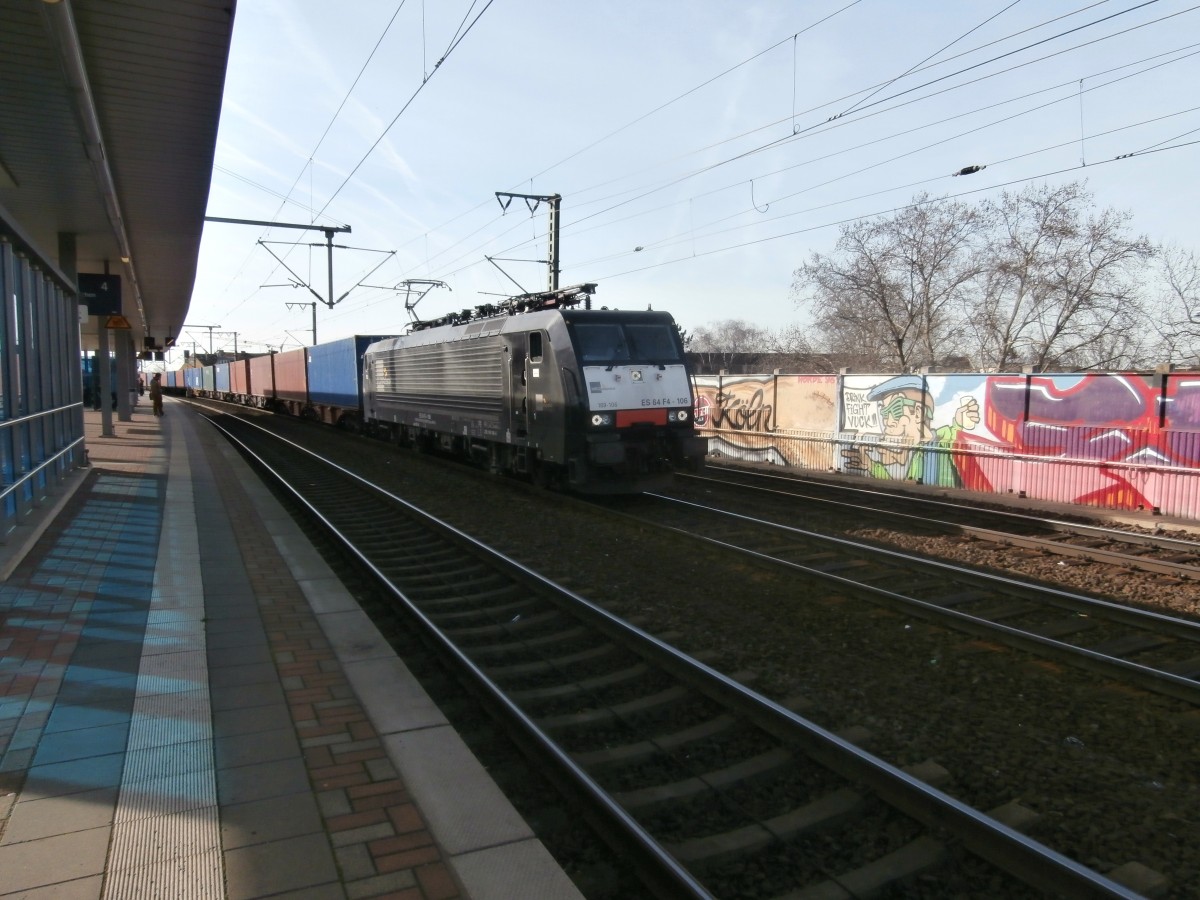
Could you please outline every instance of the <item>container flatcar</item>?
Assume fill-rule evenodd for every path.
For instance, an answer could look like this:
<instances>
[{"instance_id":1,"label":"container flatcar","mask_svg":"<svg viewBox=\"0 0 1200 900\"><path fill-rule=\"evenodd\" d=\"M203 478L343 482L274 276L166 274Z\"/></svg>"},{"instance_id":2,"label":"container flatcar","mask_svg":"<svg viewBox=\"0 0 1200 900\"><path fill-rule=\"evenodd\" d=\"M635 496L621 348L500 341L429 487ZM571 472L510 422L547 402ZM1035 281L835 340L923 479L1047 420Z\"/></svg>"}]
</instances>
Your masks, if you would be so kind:
<instances>
[{"instance_id":1,"label":"container flatcar","mask_svg":"<svg viewBox=\"0 0 1200 900\"><path fill-rule=\"evenodd\" d=\"M275 402L274 353L250 358L248 362L250 389L247 404L264 409Z\"/></svg>"},{"instance_id":2,"label":"container flatcar","mask_svg":"<svg viewBox=\"0 0 1200 900\"><path fill-rule=\"evenodd\" d=\"M301 415L308 403L307 358L307 348L301 347L273 354L274 370L275 404L284 410L294 415Z\"/></svg>"},{"instance_id":3,"label":"container flatcar","mask_svg":"<svg viewBox=\"0 0 1200 900\"><path fill-rule=\"evenodd\" d=\"M308 415L327 423L357 430L362 424L361 404L362 390L362 362L367 346L390 337L387 335L357 335L307 348Z\"/></svg>"},{"instance_id":4,"label":"container flatcar","mask_svg":"<svg viewBox=\"0 0 1200 900\"><path fill-rule=\"evenodd\" d=\"M230 372L231 362L222 362L215 364L214 369L213 385L212 389L218 397L226 400L230 400L231 381Z\"/></svg>"},{"instance_id":5,"label":"container flatcar","mask_svg":"<svg viewBox=\"0 0 1200 900\"><path fill-rule=\"evenodd\" d=\"M230 382L230 399L235 403L248 404L251 393L251 384L249 372L249 359L242 358L231 361L229 370Z\"/></svg>"}]
</instances>

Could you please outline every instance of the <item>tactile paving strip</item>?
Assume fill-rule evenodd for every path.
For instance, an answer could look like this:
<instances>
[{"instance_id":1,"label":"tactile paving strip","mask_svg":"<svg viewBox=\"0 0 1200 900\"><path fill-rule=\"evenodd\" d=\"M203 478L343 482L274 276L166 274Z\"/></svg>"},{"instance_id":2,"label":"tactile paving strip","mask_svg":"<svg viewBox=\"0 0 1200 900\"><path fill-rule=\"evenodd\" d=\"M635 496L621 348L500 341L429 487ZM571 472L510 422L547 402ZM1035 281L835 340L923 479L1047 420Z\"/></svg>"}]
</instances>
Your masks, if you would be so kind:
<instances>
[{"instance_id":1,"label":"tactile paving strip","mask_svg":"<svg viewBox=\"0 0 1200 900\"><path fill-rule=\"evenodd\" d=\"M211 721L212 715L205 660L204 601L199 558L182 550L196 545L194 504L185 442L176 441L172 443L165 510L147 628L140 665L103 895L106 900L137 897L210 898L225 895Z\"/></svg>"}]
</instances>

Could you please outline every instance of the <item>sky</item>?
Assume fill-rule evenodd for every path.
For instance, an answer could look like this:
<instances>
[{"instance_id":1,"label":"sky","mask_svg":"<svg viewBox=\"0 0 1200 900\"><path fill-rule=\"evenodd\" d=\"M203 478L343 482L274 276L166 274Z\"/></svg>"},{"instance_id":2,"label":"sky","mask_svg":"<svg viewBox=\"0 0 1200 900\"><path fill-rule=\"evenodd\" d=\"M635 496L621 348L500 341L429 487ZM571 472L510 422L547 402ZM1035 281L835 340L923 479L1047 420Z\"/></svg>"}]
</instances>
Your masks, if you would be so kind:
<instances>
[{"instance_id":1,"label":"sky","mask_svg":"<svg viewBox=\"0 0 1200 900\"><path fill-rule=\"evenodd\" d=\"M547 287L549 203L515 198L503 209L496 192L560 198L560 286L596 283L595 307L668 310L689 331L736 319L773 331L805 323L793 292L794 272L815 254L833 252L841 224L895 212L921 193L975 203L1027 188L1085 181L1097 208L1128 211L1131 234L1200 251L1197 178L1200 142L1200 6L1185 0L806 0L347 0L241 0L237 8L208 209L208 216L335 228L331 298L324 231L207 222L187 321L178 348L260 351L312 344L313 302L319 342L360 334L399 334L411 323Z\"/></svg>"}]
</instances>

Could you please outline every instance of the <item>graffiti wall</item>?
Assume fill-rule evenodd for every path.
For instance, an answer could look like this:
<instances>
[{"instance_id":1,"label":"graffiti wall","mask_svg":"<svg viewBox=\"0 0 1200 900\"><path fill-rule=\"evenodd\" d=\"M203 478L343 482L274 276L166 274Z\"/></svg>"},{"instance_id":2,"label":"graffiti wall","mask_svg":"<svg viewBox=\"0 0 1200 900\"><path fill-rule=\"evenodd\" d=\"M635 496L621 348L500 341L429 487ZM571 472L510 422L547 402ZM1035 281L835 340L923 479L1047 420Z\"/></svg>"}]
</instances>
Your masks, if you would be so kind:
<instances>
[{"instance_id":1,"label":"graffiti wall","mask_svg":"<svg viewBox=\"0 0 1200 900\"><path fill-rule=\"evenodd\" d=\"M710 452L735 459L826 470L831 468L833 449L826 438L836 429L837 407L837 377L830 375L773 375L699 376L694 379L696 398L696 424L710 435Z\"/></svg>"},{"instance_id":2,"label":"graffiti wall","mask_svg":"<svg viewBox=\"0 0 1200 900\"><path fill-rule=\"evenodd\" d=\"M1167 514L1200 517L1200 373L1091 373L1042 375L1006 374L896 375L892 374L713 376L697 379L697 421L712 438L712 452L744 459L971 490L1011 493L1055 501L1123 509L1155 509Z\"/></svg>"},{"instance_id":3,"label":"graffiti wall","mask_svg":"<svg viewBox=\"0 0 1200 900\"><path fill-rule=\"evenodd\" d=\"M912 375L890 376L847 375L842 377L840 430L841 454L840 470L879 478L907 480L950 487L961 487L965 483L953 450L963 446L960 437L967 431L987 441L986 427L981 421L984 376L930 376Z\"/></svg>"}]
</instances>

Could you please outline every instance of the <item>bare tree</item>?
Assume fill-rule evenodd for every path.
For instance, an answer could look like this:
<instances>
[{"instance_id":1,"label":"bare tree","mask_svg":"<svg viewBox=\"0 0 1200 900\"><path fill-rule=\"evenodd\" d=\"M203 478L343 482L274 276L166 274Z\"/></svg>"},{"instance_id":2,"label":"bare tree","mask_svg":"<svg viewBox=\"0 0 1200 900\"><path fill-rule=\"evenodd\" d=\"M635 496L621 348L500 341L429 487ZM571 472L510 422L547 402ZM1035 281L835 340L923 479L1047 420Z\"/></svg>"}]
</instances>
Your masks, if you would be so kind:
<instances>
[{"instance_id":1,"label":"bare tree","mask_svg":"<svg viewBox=\"0 0 1200 900\"><path fill-rule=\"evenodd\" d=\"M1156 296L1148 303L1147 327L1157 338L1154 361L1194 366L1200 363L1200 265L1200 259L1194 251L1188 251L1178 246L1163 246L1159 251L1157 272L1158 288Z\"/></svg>"},{"instance_id":2,"label":"bare tree","mask_svg":"<svg viewBox=\"0 0 1200 900\"><path fill-rule=\"evenodd\" d=\"M982 365L1000 370L1026 364L1040 371L1056 369L1126 368L1137 363L1147 351L1145 330L1138 327L1141 310L1137 297L1138 277L1155 250L1145 237L1128 237L1129 214L1110 209L1084 218L1093 198L1079 182L1055 187L1032 187L984 205L995 231L978 308L969 320Z\"/></svg>"},{"instance_id":3,"label":"bare tree","mask_svg":"<svg viewBox=\"0 0 1200 900\"><path fill-rule=\"evenodd\" d=\"M861 360L863 365L902 370L937 364L944 358L961 354L964 318L982 263L981 247L987 220L985 212L958 202L933 200L920 194L913 204L884 219L862 220L843 226L833 255L813 254L809 262L795 272L793 296L799 306L812 310L814 327L829 351Z\"/></svg>"},{"instance_id":4,"label":"bare tree","mask_svg":"<svg viewBox=\"0 0 1200 900\"><path fill-rule=\"evenodd\" d=\"M1197 281L1195 259L1179 251L1164 268L1163 309L1151 310L1141 282L1157 249L1144 237L1129 235L1130 214L1112 209L1091 212L1092 197L1082 183L1034 187L974 206L917 196L912 205L892 215L843 226L833 254L815 254L794 276L793 295L800 307L809 307L822 348L856 365L904 371L968 359L983 368L1001 370L1030 365L1039 370L1135 368L1184 346L1194 349L1196 335L1187 298L1195 299ZM1160 326L1146 325L1152 315Z\"/></svg>"},{"instance_id":5,"label":"bare tree","mask_svg":"<svg viewBox=\"0 0 1200 900\"><path fill-rule=\"evenodd\" d=\"M688 350L697 356L706 370L717 371L731 368L734 358L770 352L770 333L765 329L742 320L729 319L697 328L689 337Z\"/></svg>"},{"instance_id":6,"label":"bare tree","mask_svg":"<svg viewBox=\"0 0 1200 900\"><path fill-rule=\"evenodd\" d=\"M837 371L838 365L829 354L818 352L811 342L805 329L797 324L793 324L769 333L769 348L773 358L773 367L792 372L798 372L830 374Z\"/></svg>"}]
</instances>

